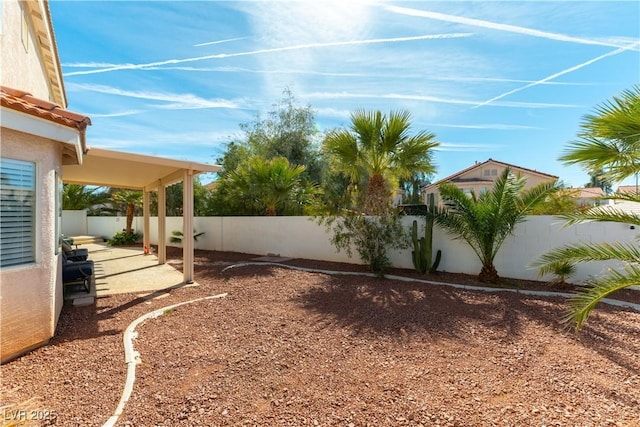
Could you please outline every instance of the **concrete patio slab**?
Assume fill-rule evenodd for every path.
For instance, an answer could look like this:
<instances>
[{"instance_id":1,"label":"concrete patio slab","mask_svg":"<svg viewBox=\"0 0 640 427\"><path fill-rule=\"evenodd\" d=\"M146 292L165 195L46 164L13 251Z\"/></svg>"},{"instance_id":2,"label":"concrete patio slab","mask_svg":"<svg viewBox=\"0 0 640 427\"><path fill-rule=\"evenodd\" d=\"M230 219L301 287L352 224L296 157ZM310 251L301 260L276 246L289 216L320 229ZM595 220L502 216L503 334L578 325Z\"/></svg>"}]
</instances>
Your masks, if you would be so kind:
<instances>
[{"instance_id":1,"label":"concrete patio slab","mask_svg":"<svg viewBox=\"0 0 640 427\"><path fill-rule=\"evenodd\" d=\"M97 297L116 294L153 292L183 285L183 274L179 271L167 264L159 265L157 256L152 254L144 255L142 247L113 247L98 243L90 243L79 246L89 250L89 259L94 261L95 270L95 288Z\"/></svg>"}]
</instances>

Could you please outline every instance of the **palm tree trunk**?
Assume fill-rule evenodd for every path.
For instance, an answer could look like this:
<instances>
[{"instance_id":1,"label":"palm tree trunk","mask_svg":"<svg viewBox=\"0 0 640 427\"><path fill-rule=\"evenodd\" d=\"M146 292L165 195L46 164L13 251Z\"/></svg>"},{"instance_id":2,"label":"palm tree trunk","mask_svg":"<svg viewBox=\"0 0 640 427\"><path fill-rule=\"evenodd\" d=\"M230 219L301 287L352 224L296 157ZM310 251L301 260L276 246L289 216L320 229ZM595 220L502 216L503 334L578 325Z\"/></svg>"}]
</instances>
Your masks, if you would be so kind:
<instances>
[{"instance_id":1,"label":"palm tree trunk","mask_svg":"<svg viewBox=\"0 0 640 427\"><path fill-rule=\"evenodd\" d=\"M268 204L266 207L266 216L276 216L276 212L277 213L275 204Z\"/></svg>"},{"instance_id":2,"label":"palm tree trunk","mask_svg":"<svg viewBox=\"0 0 640 427\"><path fill-rule=\"evenodd\" d=\"M369 179L364 210L367 215L379 215L383 214L387 211L389 204L389 199L390 195L386 187L384 176L377 174L373 174Z\"/></svg>"},{"instance_id":3,"label":"palm tree trunk","mask_svg":"<svg viewBox=\"0 0 640 427\"><path fill-rule=\"evenodd\" d=\"M135 207L132 203L127 205L126 216L126 234L131 236L132 232L132 225L134 214Z\"/></svg>"},{"instance_id":4,"label":"palm tree trunk","mask_svg":"<svg viewBox=\"0 0 640 427\"><path fill-rule=\"evenodd\" d=\"M499 277L496 269L493 263L484 264L479 274L478 279L482 282L495 284L499 283L500 278Z\"/></svg>"}]
</instances>

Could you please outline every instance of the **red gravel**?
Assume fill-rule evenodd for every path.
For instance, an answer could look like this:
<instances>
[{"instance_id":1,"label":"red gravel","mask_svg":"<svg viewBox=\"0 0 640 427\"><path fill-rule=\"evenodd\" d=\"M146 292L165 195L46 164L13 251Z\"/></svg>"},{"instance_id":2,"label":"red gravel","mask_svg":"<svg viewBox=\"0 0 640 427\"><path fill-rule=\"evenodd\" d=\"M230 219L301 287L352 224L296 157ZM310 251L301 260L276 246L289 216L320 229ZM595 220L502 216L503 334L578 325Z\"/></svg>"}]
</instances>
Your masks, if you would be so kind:
<instances>
[{"instance_id":1,"label":"red gravel","mask_svg":"<svg viewBox=\"0 0 640 427\"><path fill-rule=\"evenodd\" d=\"M163 298L148 300L133 294L100 298L93 307L65 307L53 342L2 367L3 405L37 397L37 408L56 412L48 425L101 425L112 415L122 392L126 372L121 334L132 320L154 309L203 296L227 292L227 298L199 302L174 309L139 326L135 346L141 355L134 391L118 424L139 426L306 425L374 426L383 425L521 425L640 426L640 312L600 305L578 335L558 323L566 308L563 298L531 298L511 293L491 294L359 276L331 276L267 266L237 268L220 273L226 263L250 259L249 255L196 251L196 287L173 290ZM339 269L341 265L295 260L294 264ZM440 273L436 281L456 277ZM468 275L455 279L473 281Z\"/></svg>"}]
</instances>

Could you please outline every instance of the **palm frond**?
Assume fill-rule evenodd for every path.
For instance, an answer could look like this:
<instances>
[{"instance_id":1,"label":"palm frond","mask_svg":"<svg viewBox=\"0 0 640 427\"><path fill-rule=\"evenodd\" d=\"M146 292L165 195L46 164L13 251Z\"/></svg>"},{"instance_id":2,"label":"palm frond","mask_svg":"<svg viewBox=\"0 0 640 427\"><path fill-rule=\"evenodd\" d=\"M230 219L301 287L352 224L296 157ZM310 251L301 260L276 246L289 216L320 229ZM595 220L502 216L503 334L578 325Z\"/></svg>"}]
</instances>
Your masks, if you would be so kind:
<instances>
[{"instance_id":1,"label":"palm frond","mask_svg":"<svg viewBox=\"0 0 640 427\"><path fill-rule=\"evenodd\" d=\"M534 268L539 268L541 276L553 271L554 264L561 261L574 264L591 261L600 261L617 260L634 264L640 263L640 247L633 243L629 242L616 242L614 243L602 242L601 243L579 244L568 245L554 249L542 255L534 262L530 266Z\"/></svg>"},{"instance_id":2,"label":"palm frond","mask_svg":"<svg viewBox=\"0 0 640 427\"><path fill-rule=\"evenodd\" d=\"M615 196L603 197L603 199L610 199L614 200L627 201L640 203L640 193L632 192L619 192L614 195Z\"/></svg>"},{"instance_id":3,"label":"palm frond","mask_svg":"<svg viewBox=\"0 0 640 427\"><path fill-rule=\"evenodd\" d=\"M578 331L582 326L595 306L605 298L615 292L633 286L640 285L640 267L636 265L628 265L621 271L613 270L606 276L592 281L574 296L570 299L569 303L571 310L564 319L565 322L573 324Z\"/></svg>"},{"instance_id":4,"label":"palm frond","mask_svg":"<svg viewBox=\"0 0 640 427\"><path fill-rule=\"evenodd\" d=\"M566 220L565 227L581 223L592 222L615 222L619 223L640 225L640 216L615 208L615 206L601 206L592 208L585 212L572 212L560 215L559 217Z\"/></svg>"},{"instance_id":5,"label":"palm frond","mask_svg":"<svg viewBox=\"0 0 640 427\"><path fill-rule=\"evenodd\" d=\"M614 97L612 102L608 102L596 108L595 112L584 117L581 126L581 130L578 134L579 140L572 142L559 159L566 164L579 164L586 170L590 172L603 171L603 176L613 181L620 181L640 171L640 114L640 84L629 90L624 90L620 97Z\"/></svg>"}]
</instances>

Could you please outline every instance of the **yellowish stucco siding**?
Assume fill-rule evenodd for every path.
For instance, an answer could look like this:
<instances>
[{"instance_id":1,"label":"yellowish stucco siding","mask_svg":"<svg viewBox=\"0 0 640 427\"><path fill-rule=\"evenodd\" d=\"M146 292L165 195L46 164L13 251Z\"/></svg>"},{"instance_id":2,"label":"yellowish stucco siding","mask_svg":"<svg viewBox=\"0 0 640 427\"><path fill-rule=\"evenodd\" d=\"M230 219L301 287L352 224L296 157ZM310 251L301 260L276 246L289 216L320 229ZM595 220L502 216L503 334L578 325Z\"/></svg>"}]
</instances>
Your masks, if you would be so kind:
<instances>
[{"instance_id":1,"label":"yellowish stucco siding","mask_svg":"<svg viewBox=\"0 0 640 427\"><path fill-rule=\"evenodd\" d=\"M0 38L0 62L4 71L0 75L0 84L26 91L38 98L52 101L48 78L39 56L39 51L35 44L34 32L28 17L24 20L30 27L25 41L23 29L24 8L18 1L4 1L0 3L3 8L1 17L2 21L2 34Z\"/></svg>"}]
</instances>

